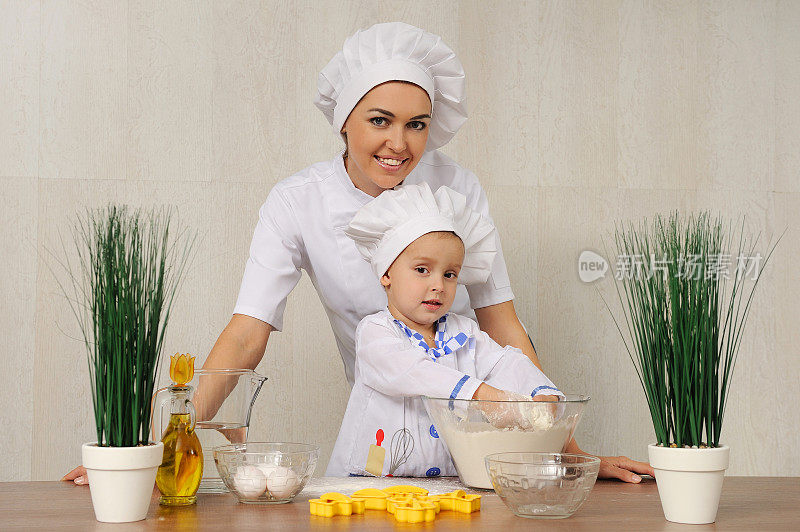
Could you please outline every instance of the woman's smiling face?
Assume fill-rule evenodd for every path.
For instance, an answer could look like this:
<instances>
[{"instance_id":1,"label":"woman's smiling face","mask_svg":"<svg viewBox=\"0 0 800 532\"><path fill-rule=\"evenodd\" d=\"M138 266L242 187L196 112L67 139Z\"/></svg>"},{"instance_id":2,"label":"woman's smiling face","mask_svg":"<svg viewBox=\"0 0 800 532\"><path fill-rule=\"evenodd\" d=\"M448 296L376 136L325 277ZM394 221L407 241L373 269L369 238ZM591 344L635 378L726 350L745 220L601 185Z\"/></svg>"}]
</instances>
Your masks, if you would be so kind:
<instances>
[{"instance_id":1,"label":"woman's smiling face","mask_svg":"<svg viewBox=\"0 0 800 532\"><path fill-rule=\"evenodd\" d=\"M342 128L347 140L347 156L345 163L348 174L357 188L374 197L378 196L382 191L393 188L402 182L418 163L425 150L431 118L431 103L426 92L418 86L411 83L392 81L374 87L362 98L350 114Z\"/></svg>"}]
</instances>

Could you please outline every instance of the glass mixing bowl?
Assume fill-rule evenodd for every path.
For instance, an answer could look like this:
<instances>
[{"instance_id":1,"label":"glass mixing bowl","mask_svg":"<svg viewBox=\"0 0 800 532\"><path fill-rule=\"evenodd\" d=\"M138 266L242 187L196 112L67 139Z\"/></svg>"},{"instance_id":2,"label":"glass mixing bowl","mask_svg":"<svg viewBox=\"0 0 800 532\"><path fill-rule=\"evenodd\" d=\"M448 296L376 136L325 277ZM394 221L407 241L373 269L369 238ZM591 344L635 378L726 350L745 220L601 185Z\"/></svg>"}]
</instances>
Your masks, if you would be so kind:
<instances>
[{"instance_id":1,"label":"glass mixing bowl","mask_svg":"<svg viewBox=\"0 0 800 532\"><path fill-rule=\"evenodd\" d=\"M248 442L215 447L213 451L216 467L226 487L243 503L285 503L291 501L303 488L315 469L319 453L319 448L311 445L295 443Z\"/></svg>"},{"instance_id":2,"label":"glass mixing bowl","mask_svg":"<svg viewBox=\"0 0 800 532\"><path fill-rule=\"evenodd\" d=\"M552 519L569 517L581 506L594 486L599 470L600 462L598 458L589 456L557 453L512 453L491 454L485 458L485 466L495 491L512 512L518 516L533 518L548 518Z\"/></svg>"},{"instance_id":3,"label":"glass mixing bowl","mask_svg":"<svg viewBox=\"0 0 800 532\"><path fill-rule=\"evenodd\" d=\"M493 401L422 397L424 404L433 421L436 431L443 439L452 457L462 483L472 487L487 489L493 488L485 467L484 459L487 455L504 452L562 452L572 438L589 397L581 395L568 395L558 402L513 401Z\"/></svg>"}]
</instances>

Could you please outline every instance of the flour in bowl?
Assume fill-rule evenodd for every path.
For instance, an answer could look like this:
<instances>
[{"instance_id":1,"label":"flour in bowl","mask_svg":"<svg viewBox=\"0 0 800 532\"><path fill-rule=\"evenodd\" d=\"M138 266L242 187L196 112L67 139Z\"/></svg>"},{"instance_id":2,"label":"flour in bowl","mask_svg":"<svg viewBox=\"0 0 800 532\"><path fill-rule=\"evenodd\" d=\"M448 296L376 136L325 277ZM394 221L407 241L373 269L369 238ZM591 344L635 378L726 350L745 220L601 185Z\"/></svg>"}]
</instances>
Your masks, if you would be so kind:
<instances>
[{"instance_id":1,"label":"flour in bowl","mask_svg":"<svg viewBox=\"0 0 800 532\"><path fill-rule=\"evenodd\" d=\"M561 452L566 443L575 424L573 420L562 419L554 423L551 419L531 419L531 426L536 427L543 427L543 430L499 429L487 423L465 421L452 425L444 425L441 431L459 474L461 481L465 484L476 488L493 489L483 460L486 455L503 452Z\"/></svg>"}]
</instances>

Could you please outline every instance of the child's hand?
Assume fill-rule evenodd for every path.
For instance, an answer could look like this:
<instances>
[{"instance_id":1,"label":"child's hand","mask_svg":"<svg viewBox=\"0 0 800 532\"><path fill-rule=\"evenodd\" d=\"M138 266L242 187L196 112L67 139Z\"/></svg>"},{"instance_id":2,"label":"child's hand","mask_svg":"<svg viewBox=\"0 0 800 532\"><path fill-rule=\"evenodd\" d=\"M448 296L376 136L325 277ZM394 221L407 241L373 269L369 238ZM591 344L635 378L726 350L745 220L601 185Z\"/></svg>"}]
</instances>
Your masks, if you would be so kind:
<instances>
[{"instance_id":1,"label":"child's hand","mask_svg":"<svg viewBox=\"0 0 800 532\"><path fill-rule=\"evenodd\" d=\"M515 403L503 403L506 401L513 401L512 394L491 386L483 382L476 391L472 398L485 402L476 403L478 408L487 422L498 428L510 428L518 426L519 418L519 409ZM522 395L522 400L527 400Z\"/></svg>"},{"instance_id":2,"label":"child's hand","mask_svg":"<svg viewBox=\"0 0 800 532\"><path fill-rule=\"evenodd\" d=\"M516 427L526 430L546 430L550 428L554 421L555 405L532 405L531 402L553 402L557 399L552 396L539 395L532 398L531 397L511 392L504 392L507 397L508 405L503 405L509 416L509 420L513 422L512 428Z\"/></svg>"},{"instance_id":3,"label":"child's hand","mask_svg":"<svg viewBox=\"0 0 800 532\"><path fill-rule=\"evenodd\" d=\"M550 395L537 395L532 398L532 400L538 402L557 402L558 400L558 396Z\"/></svg>"},{"instance_id":4,"label":"child's hand","mask_svg":"<svg viewBox=\"0 0 800 532\"><path fill-rule=\"evenodd\" d=\"M478 403L483 415L490 424L498 428L520 428L524 430L536 429L547 430L553 423L555 405L544 407L531 405L530 402L553 402L557 400L555 396L539 395L533 398L523 395L498 389L482 383L472 398L493 402Z\"/></svg>"},{"instance_id":5,"label":"child's hand","mask_svg":"<svg viewBox=\"0 0 800 532\"><path fill-rule=\"evenodd\" d=\"M528 418L533 428L544 430L549 429L553 424L555 419L557 404L551 404L549 405L528 409ZM532 400L535 402L540 402L557 403L559 399L554 395L535 395Z\"/></svg>"},{"instance_id":6,"label":"child's hand","mask_svg":"<svg viewBox=\"0 0 800 532\"><path fill-rule=\"evenodd\" d=\"M501 397L497 399L498 403L488 403L490 412L484 411L487 421L494 426L500 428L520 428L524 430L530 429L531 425L527 417L529 407L528 403L532 401L531 397L518 394L513 392L501 391Z\"/></svg>"}]
</instances>

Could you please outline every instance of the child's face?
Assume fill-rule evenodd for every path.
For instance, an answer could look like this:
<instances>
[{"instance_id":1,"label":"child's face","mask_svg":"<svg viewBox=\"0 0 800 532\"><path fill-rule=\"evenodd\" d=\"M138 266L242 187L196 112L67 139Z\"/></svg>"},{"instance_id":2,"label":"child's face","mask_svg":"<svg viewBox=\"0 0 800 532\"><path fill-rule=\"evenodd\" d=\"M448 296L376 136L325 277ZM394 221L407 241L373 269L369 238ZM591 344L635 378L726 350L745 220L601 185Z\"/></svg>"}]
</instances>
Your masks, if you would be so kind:
<instances>
[{"instance_id":1,"label":"child's face","mask_svg":"<svg viewBox=\"0 0 800 532\"><path fill-rule=\"evenodd\" d=\"M464 246L460 239L452 233L435 232L424 235L413 242L399 255L381 279L381 284L386 288L389 308L393 315L410 327L419 326L428 327L445 314L451 308L456 292L457 280L464 258Z\"/></svg>"}]
</instances>

